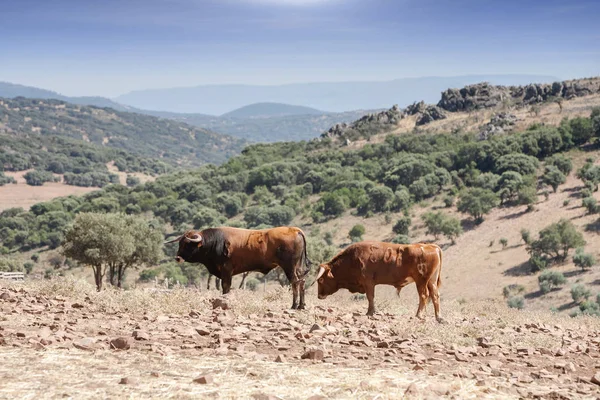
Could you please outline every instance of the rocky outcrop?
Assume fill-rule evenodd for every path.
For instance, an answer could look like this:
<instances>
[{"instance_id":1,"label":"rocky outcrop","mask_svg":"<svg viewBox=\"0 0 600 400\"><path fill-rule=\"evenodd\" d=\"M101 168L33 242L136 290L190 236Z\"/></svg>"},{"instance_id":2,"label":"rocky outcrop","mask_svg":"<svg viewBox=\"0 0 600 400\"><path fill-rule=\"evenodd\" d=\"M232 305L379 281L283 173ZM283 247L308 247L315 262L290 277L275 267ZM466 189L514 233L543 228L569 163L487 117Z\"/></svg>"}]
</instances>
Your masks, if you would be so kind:
<instances>
[{"instance_id":1,"label":"rocky outcrop","mask_svg":"<svg viewBox=\"0 0 600 400\"><path fill-rule=\"evenodd\" d=\"M350 140L354 140L362 138L367 138L373 135L384 131L397 124L405 115L396 104L388 110L382 111L378 113L371 113L364 116L350 124L343 123L335 125L327 131L322 134L321 138L341 139Z\"/></svg>"},{"instance_id":2,"label":"rocky outcrop","mask_svg":"<svg viewBox=\"0 0 600 400\"><path fill-rule=\"evenodd\" d=\"M493 136L503 134L511 131L513 127L518 120L518 118L513 114L503 112L495 115L491 118L490 122L486 124L480 132L478 136L479 140L486 140Z\"/></svg>"},{"instance_id":3,"label":"rocky outcrop","mask_svg":"<svg viewBox=\"0 0 600 400\"><path fill-rule=\"evenodd\" d=\"M434 121L444 119L447 117L444 111L440 108L432 105L428 105L421 113L416 122L416 126L424 125Z\"/></svg>"},{"instance_id":4,"label":"rocky outcrop","mask_svg":"<svg viewBox=\"0 0 600 400\"><path fill-rule=\"evenodd\" d=\"M567 100L577 97L586 96L600 92L600 78L590 78L544 84L532 84L524 86L495 86L486 82L467 86L461 89L448 89L442 93L442 97L437 106L449 112L471 111L480 109L493 108L504 104L519 107L561 98Z\"/></svg>"}]
</instances>

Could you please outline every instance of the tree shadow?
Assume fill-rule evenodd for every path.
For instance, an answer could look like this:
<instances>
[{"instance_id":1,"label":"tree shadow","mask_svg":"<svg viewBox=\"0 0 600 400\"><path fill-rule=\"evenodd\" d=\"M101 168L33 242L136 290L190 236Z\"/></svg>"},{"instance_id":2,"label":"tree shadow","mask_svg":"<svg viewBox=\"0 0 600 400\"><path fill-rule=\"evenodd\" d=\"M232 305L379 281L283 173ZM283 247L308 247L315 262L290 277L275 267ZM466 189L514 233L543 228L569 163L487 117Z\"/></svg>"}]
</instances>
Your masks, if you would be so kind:
<instances>
[{"instance_id":1,"label":"tree shadow","mask_svg":"<svg viewBox=\"0 0 600 400\"><path fill-rule=\"evenodd\" d=\"M534 299L540 297L545 294L547 294L548 293L544 293L540 290L537 291L525 294L524 297L526 299ZM557 289L555 289L551 291L555 291Z\"/></svg>"},{"instance_id":2,"label":"tree shadow","mask_svg":"<svg viewBox=\"0 0 600 400\"><path fill-rule=\"evenodd\" d=\"M501 253L499 252L505 251L509 249L513 249L518 248L523 246L525 244L520 243L518 244L512 245L498 250L490 251L490 254Z\"/></svg>"},{"instance_id":3,"label":"tree shadow","mask_svg":"<svg viewBox=\"0 0 600 400\"><path fill-rule=\"evenodd\" d=\"M582 270L573 270L564 273L565 278L569 278L581 275L588 271Z\"/></svg>"},{"instance_id":4,"label":"tree shadow","mask_svg":"<svg viewBox=\"0 0 600 400\"><path fill-rule=\"evenodd\" d=\"M516 266L512 267L508 269L503 272L503 275L508 276L516 277L523 276L528 276L532 274L531 272L531 268L528 261L526 261Z\"/></svg>"},{"instance_id":5,"label":"tree shadow","mask_svg":"<svg viewBox=\"0 0 600 400\"><path fill-rule=\"evenodd\" d=\"M572 308L578 305L576 304L578 303L572 302L561 305L557 308L559 312L560 311L564 311Z\"/></svg>"},{"instance_id":6,"label":"tree shadow","mask_svg":"<svg viewBox=\"0 0 600 400\"><path fill-rule=\"evenodd\" d=\"M591 282L589 283L592 285L600 285L600 279L597 279Z\"/></svg>"},{"instance_id":7,"label":"tree shadow","mask_svg":"<svg viewBox=\"0 0 600 400\"><path fill-rule=\"evenodd\" d=\"M469 218L465 218L460 221L462 227L464 232L466 232L474 229L478 227L481 224L477 224L473 219Z\"/></svg>"},{"instance_id":8,"label":"tree shadow","mask_svg":"<svg viewBox=\"0 0 600 400\"><path fill-rule=\"evenodd\" d=\"M586 224L585 229L586 232L600 232L600 219L588 224Z\"/></svg>"},{"instance_id":9,"label":"tree shadow","mask_svg":"<svg viewBox=\"0 0 600 400\"><path fill-rule=\"evenodd\" d=\"M526 207L524 210L520 211L510 214L500 217L500 219L505 219L503 220L510 219L515 219L521 217L531 211L528 211Z\"/></svg>"}]
</instances>

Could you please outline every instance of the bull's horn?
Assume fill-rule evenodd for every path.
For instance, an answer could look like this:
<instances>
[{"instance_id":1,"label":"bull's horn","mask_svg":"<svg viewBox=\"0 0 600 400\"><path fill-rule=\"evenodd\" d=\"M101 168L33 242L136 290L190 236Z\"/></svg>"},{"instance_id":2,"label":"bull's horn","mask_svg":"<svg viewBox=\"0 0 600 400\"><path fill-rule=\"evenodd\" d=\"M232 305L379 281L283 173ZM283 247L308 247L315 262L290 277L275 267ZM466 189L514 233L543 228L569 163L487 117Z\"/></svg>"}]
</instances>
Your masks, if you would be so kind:
<instances>
[{"instance_id":1,"label":"bull's horn","mask_svg":"<svg viewBox=\"0 0 600 400\"><path fill-rule=\"evenodd\" d=\"M181 238L184 236L182 235L179 236L171 240L163 242L165 243L163 244L167 244L175 242L181 240Z\"/></svg>"},{"instance_id":2,"label":"bull's horn","mask_svg":"<svg viewBox=\"0 0 600 400\"><path fill-rule=\"evenodd\" d=\"M318 274L316 278L316 280L317 280L322 277L325 272L326 271L324 267L320 266L320 269Z\"/></svg>"},{"instance_id":3,"label":"bull's horn","mask_svg":"<svg viewBox=\"0 0 600 400\"><path fill-rule=\"evenodd\" d=\"M194 234L191 238L187 237L185 238L190 242L198 243L201 242L203 240L202 235L198 234Z\"/></svg>"}]
</instances>

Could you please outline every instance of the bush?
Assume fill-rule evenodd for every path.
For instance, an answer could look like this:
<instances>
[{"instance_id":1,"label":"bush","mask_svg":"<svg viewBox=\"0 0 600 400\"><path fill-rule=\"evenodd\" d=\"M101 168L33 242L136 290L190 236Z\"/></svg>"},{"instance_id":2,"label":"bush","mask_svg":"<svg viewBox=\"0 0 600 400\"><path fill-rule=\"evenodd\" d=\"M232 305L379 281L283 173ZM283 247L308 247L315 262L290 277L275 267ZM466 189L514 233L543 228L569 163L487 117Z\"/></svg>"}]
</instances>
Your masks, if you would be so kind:
<instances>
[{"instance_id":1,"label":"bush","mask_svg":"<svg viewBox=\"0 0 600 400\"><path fill-rule=\"evenodd\" d=\"M595 316L600 317L600 305L596 302L585 300L586 301L582 301L579 305L579 309L580 309L582 315L591 315Z\"/></svg>"},{"instance_id":2,"label":"bush","mask_svg":"<svg viewBox=\"0 0 600 400\"><path fill-rule=\"evenodd\" d=\"M521 296L516 296L509 298L507 302L508 307L513 308L519 309L520 310L524 308L524 298Z\"/></svg>"},{"instance_id":3,"label":"bush","mask_svg":"<svg viewBox=\"0 0 600 400\"><path fill-rule=\"evenodd\" d=\"M23 266L24 266L25 272L28 274L30 274L34 267L34 263L29 261L27 262L25 262Z\"/></svg>"},{"instance_id":4,"label":"bush","mask_svg":"<svg viewBox=\"0 0 600 400\"><path fill-rule=\"evenodd\" d=\"M353 226L349 232L348 236L352 241L353 242L358 242L362 240L362 236L364 235L366 231L364 226L360 224L357 224Z\"/></svg>"},{"instance_id":5,"label":"bush","mask_svg":"<svg viewBox=\"0 0 600 400\"><path fill-rule=\"evenodd\" d=\"M391 230L395 233L399 235L408 235L410 224L411 226L411 220L410 216L402 216L396 223Z\"/></svg>"},{"instance_id":6,"label":"bush","mask_svg":"<svg viewBox=\"0 0 600 400\"><path fill-rule=\"evenodd\" d=\"M443 200L445 207L447 207L448 208L453 206L454 205L455 197L454 195L449 194L445 196Z\"/></svg>"},{"instance_id":7,"label":"bush","mask_svg":"<svg viewBox=\"0 0 600 400\"><path fill-rule=\"evenodd\" d=\"M583 248L576 248L576 251L573 257L573 261L575 265L579 267L583 270L590 269L596 262L595 257L591 254L585 253Z\"/></svg>"},{"instance_id":8,"label":"bush","mask_svg":"<svg viewBox=\"0 0 600 400\"><path fill-rule=\"evenodd\" d=\"M503 290L503 295L505 298L509 298L521 293L525 292L525 288L523 285L517 284L511 284L509 285L504 287Z\"/></svg>"},{"instance_id":9,"label":"bush","mask_svg":"<svg viewBox=\"0 0 600 400\"><path fill-rule=\"evenodd\" d=\"M540 231L540 238L532 243L529 249L530 254L535 254L539 256L546 256L551 259L562 260L566 260L570 249L580 247L586 244L582 234L578 231L571 221L561 219L559 222L552 224Z\"/></svg>"},{"instance_id":10,"label":"bush","mask_svg":"<svg viewBox=\"0 0 600 400\"><path fill-rule=\"evenodd\" d=\"M530 231L524 228L520 230L521 236L521 237L523 241L526 245L529 245L531 242L531 235Z\"/></svg>"},{"instance_id":11,"label":"bush","mask_svg":"<svg viewBox=\"0 0 600 400\"><path fill-rule=\"evenodd\" d=\"M150 269L146 269L140 272L138 280L141 282L148 282L152 281L160 274L160 270L157 268L154 268Z\"/></svg>"},{"instance_id":12,"label":"bush","mask_svg":"<svg viewBox=\"0 0 600 400\"><path fill-rule=\"evenodd\" d=\"M259 281L258 280L254 278L250 278L245 281L245 285L247 289L251 291L255 291L257 290L259 285Z\"/></svg>"},{"instance_id":13,"label":"bush","mask_svg":"<svg viewBox=\"0 0 600 400\"><path fill-rule=\"evenodd\" d=\"M545 184L552 187L553 192L557 192L558 187L566 182L566 176L556 167L551 165L546 167L545 171L540 180Z\"/></svg>"},{"instance_id":14,"label":"bush","mask_svg":"<svg viewBox=\"0 0 600 400\"><path fill-rule=\"evenodd\" d=\"M569 175L573 168L571 159L562 154L556 154L552 156L547 158L546 158L545 162L547 166L554 166L560 170L564 175Z\"/></svg>"},{"instance_id":15,"label":"bush","mask_svg":"<svg viewBox=\"0 0 600 400\"><path fill-rule=\"evenodd\" d=\"M587 210L588 214L594 214L598 212L599 211L596 199L593 197L587 197L582 200L582 206Z\"/></svg>"},{"instance_id":16,"label":"bush","mask_svg":"<svg viewBox=\"0 0 600 400\"><path fill-rule=\"evenodd\" d=\"M501 238L499 242L501 243L503 249L506 248L508 244L508 240L505 238Z\"/></svg>"},{"instance_id":17,"label":"bush","mask_svg":"<svg viewBox=\"0 0 600 400\"><path fill-rule=\"evenodd\" d=\"M132 187L136 186L140 184L140 180L138 177L131 175L127 175L126 180L126 185L130 187Z\"/></svg>"},{"instance_id":18,"label":"bush","mask_svg":"<svg viewBox=\"0 0 600 400\"><path fill-rule=\"evenodd\" d=\"M34 261L36 264L39 260L40 255L38 253L34 253L33 255L32 253L31 260Z\"/></svg>"},{"instance_id":19,"label":"bush","mask_svg":"<svg viewBox=\"0 0 600 400\"><path fill-rule=\"evenodd\" d=\"M544 270L548 267L549 263L549 261L547 257L534 253L532 253L528 262L529 262L530 270L533 273L538 272Z\"/></svg>"},{"instance_id":20,"label":"bush","mask_svg":"<svg viewBox=\"0 0 600 400\"><path fill-rule=\"evenodd\" d=\"M569 206L570 202L570 200L568 199L566 200L564 200L563 203L563 207L565 207Z\"/></svg>"},{"instance_id":21,"label":"bush","mask_svg":"<svg viewBox=\"0 0 600 400\"><path fill-rule=\"evenodd\" d=\"M410 244L411 242L411 241L408 235L397 235L392 239L392 243L399 244Z\"/></svg>"},{"instance_id":22,"label":"bush","mask_svg":"<svg viewBox=\"0 0 600 400\"><path fill-rule=\"evenodd\" d=\"M547 270L543 272L538 276L538 281L540 288L543 293L548 293L548 292L565 284L567 279L564 276L564 274L558 271L553 271Z\"/></svg>"},{"instance_id":23,"label":"bush","mask_svg":"<svg viewBox=\"0 0 600 400\"><path fill-rule=\"evenodd\" d=\"M581 284L577 284L571 287L571 296L573 300L575 303L579 303L584 300L586 300L591 296L591 292L585 285Z\"/></svg>"},{"instance_id":24,"label":"bush","mask_svg":"<svg viewBox=\"0 0 600 400\"><path fill-rule=\"evenodd\" d=\"M24 175L24 180L25 178L27 184L33 186L41 186L47 182L59 182L61 178L57 177L55 178L53 174L49 172L45 171L30 171Z\"/></svg>"}]
</instances>

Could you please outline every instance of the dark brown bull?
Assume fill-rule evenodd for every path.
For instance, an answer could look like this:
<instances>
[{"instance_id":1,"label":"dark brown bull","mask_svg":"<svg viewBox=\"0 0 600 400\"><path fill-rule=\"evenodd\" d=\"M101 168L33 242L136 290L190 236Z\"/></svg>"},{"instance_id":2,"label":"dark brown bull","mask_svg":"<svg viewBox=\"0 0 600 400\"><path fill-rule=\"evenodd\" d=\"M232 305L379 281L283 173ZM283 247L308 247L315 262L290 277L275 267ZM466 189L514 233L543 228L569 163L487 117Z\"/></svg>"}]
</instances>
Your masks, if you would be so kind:
<instances>
[{"instance_id":1,"label":"dark brown bull","mask_svg":"<svg viewBox=\"0 0 600 400\"><path fill-rule=\"evenodd\" d=\"M381 242L360 242L351 245L333 258L330 262L321 264L317 278L319 299L323 299L342 288L348 289L351 293L366 293L369 305L367 315L373 315L375 311L374 298L375 286L379 284L391 285L397 288L399 296L401 288L415 281L419 295L419 304L416 316L420 319L429 297L433 302L436 318L439 322L443 322L440 314L439 295L438 290L441 284L442 249L434 244L424 244L420 243L406 245Z\"/></svg>"},{"instance_id":2,"label":"dark brown bull","mask_svg":"<svg viewBox=\"0 0 600 400\"><path fill-rule=\"evenodd\" d=\"M251 230L228 227L220 227L196 231L192 230L166 243L179 241L179 248L175 260L179 262L203 263L207 268L209 273L221 279L222 290L224 295L230 291L233 275L253 271L257 271L266 274L278 266L282 268L292 286L293 296L292 308L305 309L304 285L309 263L306 252L306 241L304 233L297 227L281 227L259 230Z\"/></svg>"}]
</instances>

